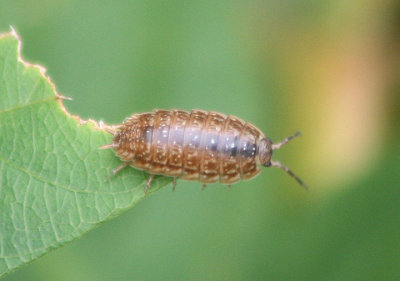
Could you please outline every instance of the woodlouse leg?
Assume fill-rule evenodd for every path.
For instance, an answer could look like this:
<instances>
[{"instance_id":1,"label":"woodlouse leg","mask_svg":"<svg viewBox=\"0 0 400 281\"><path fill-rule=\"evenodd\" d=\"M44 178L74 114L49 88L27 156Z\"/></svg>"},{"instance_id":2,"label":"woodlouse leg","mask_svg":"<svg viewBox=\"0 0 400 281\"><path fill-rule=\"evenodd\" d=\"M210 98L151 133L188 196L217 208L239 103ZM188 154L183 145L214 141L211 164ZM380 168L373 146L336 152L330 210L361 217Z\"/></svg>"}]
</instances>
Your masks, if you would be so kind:
<instances>
[{"instance_id":1,"label":"woodlouse leg","mask_svg":"<svg viewBox=\"0 0 400 281\"><path fill-rule=\"evenodd\" d=\"M177 181L177 177L175 177L173 178L173 182L172 191L174 192L176 187Z\"/></svg>"},{"instance_id":2,"label":"woodlouse leg","mask_svg":"<svg viewBox=\"0 0 400 281\"><path fill-rule=\"evenodd\" d=\"M297 131L297 132L281 141L281 142L273 144L272 145L272 149L275 150L280 149L280 148L291 140L297 137L302 135L303 134L299 131Z\"/></svg>"},{"instance_id":3,"label":"woodlouse leg","mask_svg":"<svg viewBox=\"0 0 400 281\"><path fill-rule=\"evenodd\" d=\"M100 129L101 129L113 135L115 135L116 131L120 128L120 125L110 125L112 126L104 124L105 123L101 120L99 123L99 125Z\"/></svg>"},{"instance_id":4,"label":"woodlouse leg","mask_svg":"<svg viewBox=\"0 0 400 281\"><path fill-rule=\"evenodd\" d=\"M201 190L204 190L205 189L207 185L204 183L203 184Z\"/></svg>"},{"instance_id":5,"label":"woodlouse leg","mask_svg":"<svg viewBox=\"0 0 400 281\"><path fill-rule=\"evenodd\" d=\"M231 190L232 186L230 183L227 187L228 187L228 190Z\"/></svg>"},{"instance_id":6,"label":"woodlouse leg","mask_svg":"<svg viewBox=\"0 0 400 281\"><path fill-rule=\"evenodd\" d=\"M151 185L152 182L154 178L154 175L150 175L150 176L147 182L146 186L144 190L144 194L146 194Z\"/></svg>"},{"instance_id":7,"label":"woodlouse leg","mask_svg":"<svg viewBox=\"0 0 400 281\"><path fill-rule=\"evenodd\" d=\"M129 165L130 162L123 162L121 165L114 169L110 175L104 180L107 181L111 178L111 177L115 175L124 168Z\"/></svg>"},{"instance_id":8,"label":"woodlouse leg","mask_svg":"<svg viewBox=\"0 0 400 281\"><path fill-rule=\"evenodd\" d=\"M281 163L282 162L276 161L271 161L271 166L273 167L277 167L282 169L298 182L300 185L306 189L308 189L307 185L299 178L286 166Z\"/></svg>"},{"instance_id":9,"label":"woodlouse leg","mask_svg":"<svg viewBox=\"0 0 400 281\"><path fill-rule=\"evenodd\" d=\"M118 144L112 143L113 144L109 144L99 147L99 149L104 149L117 148L118 146Z\"/></svg>"}]
</instances>

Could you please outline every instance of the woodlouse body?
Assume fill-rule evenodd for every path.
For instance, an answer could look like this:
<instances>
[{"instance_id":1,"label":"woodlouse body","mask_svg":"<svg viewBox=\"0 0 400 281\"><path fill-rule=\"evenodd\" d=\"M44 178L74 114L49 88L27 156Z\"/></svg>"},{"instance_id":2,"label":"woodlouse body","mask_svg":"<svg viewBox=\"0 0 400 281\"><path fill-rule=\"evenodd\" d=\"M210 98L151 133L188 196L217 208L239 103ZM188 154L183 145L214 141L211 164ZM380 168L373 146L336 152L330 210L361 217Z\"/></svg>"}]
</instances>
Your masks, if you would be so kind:
<instances>
[{"instance_id":1,"label":"woodlouse body","mask_svg":"<svg viewBox=\"0 0 400 281\"><path fill-rule=\"evenodd\" d=\"M205 184L218 182L229 185L240 180L250 179L260 173L262 167L274 166L282 168L297 180L300 184L304 185L293 173L279 162L271 161L273 149L278 149L288 141L298 135L298 133L277 144L273 144L257 127L234 116L227 116L221 113L196 110L190 112L179 110L154 110L154 112L134 114L122 123L114 133L113 144L107 145L102 148L114 148L117 154L124 163L113 172L114 174L124 167L130 165L138 169L146 171L153 175L158 174L188 180L197 180Z\"/></svg>"}]
</instances>

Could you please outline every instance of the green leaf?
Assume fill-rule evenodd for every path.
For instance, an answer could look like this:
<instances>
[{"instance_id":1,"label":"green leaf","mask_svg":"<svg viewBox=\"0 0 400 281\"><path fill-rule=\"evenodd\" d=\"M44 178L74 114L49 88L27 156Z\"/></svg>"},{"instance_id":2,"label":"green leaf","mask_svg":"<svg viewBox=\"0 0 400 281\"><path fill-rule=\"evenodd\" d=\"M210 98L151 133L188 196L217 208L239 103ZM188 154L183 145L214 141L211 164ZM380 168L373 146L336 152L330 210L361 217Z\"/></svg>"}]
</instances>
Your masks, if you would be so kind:
<instances>
[{"instance_id":1,"label":"green leaf","mask_svg":"<svg viewBox=\"0 0 400 281\"><path fill-rule=\"evenodd\" d=\"M132 168L126 168L108 181L104 181L114 168L122 163L111 150L99 150L98 147L112 142L112 135L102 130L95 121L82 121L76 116L72 116L64 109L61 96L56 93L54 85L44 74L44 69L39 66L27 64L20 57L20 43L17 34L13 31L0 36L0 276L76 238L124 210L134 205L145 196L144 191L148 175ZM170 183L170 178L156 177L147 195Z\"/></svg>"}]
</instances>

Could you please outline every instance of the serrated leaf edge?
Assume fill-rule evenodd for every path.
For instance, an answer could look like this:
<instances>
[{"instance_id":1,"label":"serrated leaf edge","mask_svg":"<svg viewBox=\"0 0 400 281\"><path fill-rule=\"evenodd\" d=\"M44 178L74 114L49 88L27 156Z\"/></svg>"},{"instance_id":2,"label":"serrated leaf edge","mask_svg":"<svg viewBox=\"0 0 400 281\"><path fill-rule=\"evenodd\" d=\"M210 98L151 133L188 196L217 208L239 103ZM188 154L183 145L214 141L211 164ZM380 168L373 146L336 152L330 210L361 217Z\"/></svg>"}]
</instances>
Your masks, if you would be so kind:
<instances>
[{"instance_id":1,"label":"serrated leaf edge","mask_svg":"<svg viewBox=\"0 0 400 281\"><path fill-rule=\"evenodd\" d=\"M29 68L33 68L37 69L42 76L51 86L54 94L54 98L57 99L61 110L70 118L75 120L79 126L86 125L91 125L94 129L104 131L109 133L115 130L115 126L105 124L103 121L96 122L98 121L91 119L85 120L80 118L80 116L71 114L66 108L63 101L66 100L72 100L72 98L59 94L54 83L53 83L51 79L46 73L47 69L41 65L37 64L33 64L25 61L22 57L21 53L22 47L22 41L20 37L16 31L13 26L10 26L11 31L0 34L0 40L7 36L11 36L15 38L18 43L17 52L17 56L18 62L22 63L25 67ZM37 101L37 102L42 102L46 100ZM3 111L8 111L7 109Z\"/></svg>"}]
</instances>

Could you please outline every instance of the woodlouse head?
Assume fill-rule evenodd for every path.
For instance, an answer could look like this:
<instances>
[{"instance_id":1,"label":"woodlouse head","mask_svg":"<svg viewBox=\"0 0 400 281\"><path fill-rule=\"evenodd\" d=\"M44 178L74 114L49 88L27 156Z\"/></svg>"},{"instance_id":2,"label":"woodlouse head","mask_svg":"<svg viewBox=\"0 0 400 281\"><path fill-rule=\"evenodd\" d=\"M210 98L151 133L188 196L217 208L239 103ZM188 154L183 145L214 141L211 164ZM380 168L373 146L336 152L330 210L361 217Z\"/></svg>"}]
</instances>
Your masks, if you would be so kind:
<instances>
[{"instance_id":1,"label":"woodlouse head","mask_svg":"<svg viewBox=\"0 0 400 281\"><path fill-rule=\"evenodd\" d=\"M259 163L264 166L267 167L271 166L271 160L273 152L272 145L273 144L271 140L267 138L265 138L261 140L258 147L259 151L258 150Z\"/></svg>"},{"instance_id":2,"label":"woodlouse head","mask_svg":"<svg viewBox=\"0 0 400 281\"><path fill-rule=\"evenodd\" d=\"M273 143L271 140L267 139L263 139L260 141L259 150L259 159L261 164L266 167L271 167L269 166L281 168L283 170L293 178L303 187L307 190L307 185L287 167L280 162L278 161L274 161L271 159L272 157L273 150L277 150L281 148L282 146L286 144L291 140L301 135L301 134L300 130L294 134L277 143Z\"/></svg>"}]
</instances>

